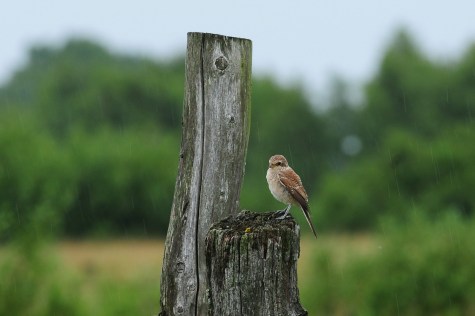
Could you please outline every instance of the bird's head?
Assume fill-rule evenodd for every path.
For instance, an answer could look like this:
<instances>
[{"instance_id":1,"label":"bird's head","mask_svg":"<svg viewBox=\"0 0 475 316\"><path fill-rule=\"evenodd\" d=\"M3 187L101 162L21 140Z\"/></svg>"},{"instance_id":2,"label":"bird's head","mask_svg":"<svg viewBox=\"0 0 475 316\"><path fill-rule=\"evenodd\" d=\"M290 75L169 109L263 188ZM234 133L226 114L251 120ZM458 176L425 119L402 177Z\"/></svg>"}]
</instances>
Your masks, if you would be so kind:
<instances>
[{"instance_id":1,"label":"bird's head","mask_svg":"<svg viewBox=\"0 0 475 316\"><path fill-rule=\"evenodd\" d=\"M288 167L288 163L285 157L281 155L273 155L269 160L269 169L278 168Z\"/></svg>"}]
</instances>

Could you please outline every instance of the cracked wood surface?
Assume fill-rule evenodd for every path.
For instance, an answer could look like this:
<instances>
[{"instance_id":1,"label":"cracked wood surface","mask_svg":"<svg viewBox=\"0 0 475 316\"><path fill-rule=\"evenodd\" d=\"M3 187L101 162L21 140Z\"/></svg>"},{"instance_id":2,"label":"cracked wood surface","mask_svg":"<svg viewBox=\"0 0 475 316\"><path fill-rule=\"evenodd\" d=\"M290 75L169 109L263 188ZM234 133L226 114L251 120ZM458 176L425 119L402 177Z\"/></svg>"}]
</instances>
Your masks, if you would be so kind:
<instances>
[{"instance_id":1,"label":"cracked wood surface","mask_svg":"<svg viewBox=\"0 0 475 316\"><path fill-rule=\"evenodd\" d=\"M211 225L229 215L239 213L239 199L245 164L250 125L251 65L251 41L243 39L204 33L188 33L188 39L186 61L186 76L183 117L182 122L183 129L178 172L169 226L167 234L161 280L160 315L206 315L208 306L206 295L206 280L205 237Z\"/></svg>"},{"instance_id":2,"label":"cracked wood surface","mask_svg":"<svg viewBox=\"0 0 475 316\"><path fill-rule=\"evenodd\" d=\"M206 249L207 261L209 269L207 279L209 305L209 315L221 316L232 315L269 315L299 316L308 314L300 304L297 283L297 262L299 255L299 227L293 219L289 216L282 220L276 219L275 212L263 213L258 213L243 211L236 216L232 216L212 226L206 240Z\"/></svg>"}]
</instances>

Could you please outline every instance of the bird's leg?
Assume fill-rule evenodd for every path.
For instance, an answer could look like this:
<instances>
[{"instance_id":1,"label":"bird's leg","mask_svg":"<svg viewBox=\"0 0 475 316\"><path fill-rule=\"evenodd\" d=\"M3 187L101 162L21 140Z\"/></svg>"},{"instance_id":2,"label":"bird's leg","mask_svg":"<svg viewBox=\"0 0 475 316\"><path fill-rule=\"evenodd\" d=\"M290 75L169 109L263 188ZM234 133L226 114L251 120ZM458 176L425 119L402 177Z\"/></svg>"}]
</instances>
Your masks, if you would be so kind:
<instances>
[{"instance_id":1,"label":"bird's leg","mask_svg":"<svg viewBox=\"0 0 475 316\"><path fill-rule=\"evenodd\" d=\"M284 210L278 211L276 212L278 216L279 215L283 213L283 215L278 217L277 218L277 219L281 219L280 220L285 218L288 214L291 207L290 203Z\"/></svg>"}]
</instances>

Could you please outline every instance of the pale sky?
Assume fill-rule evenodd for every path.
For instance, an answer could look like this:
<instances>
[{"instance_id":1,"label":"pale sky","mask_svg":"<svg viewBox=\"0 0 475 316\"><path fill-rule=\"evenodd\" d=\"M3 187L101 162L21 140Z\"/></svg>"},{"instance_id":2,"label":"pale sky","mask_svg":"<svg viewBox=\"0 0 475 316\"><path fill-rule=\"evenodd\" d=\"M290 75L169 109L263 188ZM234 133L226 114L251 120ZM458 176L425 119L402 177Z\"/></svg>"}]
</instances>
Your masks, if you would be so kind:
<instances>
[{"instance_id":1,"label":"pale sky","mask_svg":"<svg viewBox=\"0 0 475 316\"><path fill-rule=\"evenodd\" d=\"M155 0L135 0L131 1L109 0L83 0L79 1L57 0L28 1L24 0L3 1L0 12L0 84L6 81L13 70L25 62L28 48L37 43L60 45L72 35L96 39L114 51L125 53L138 53L155 58L164 58L185 53L187 32L208 32L251 39L253 43L253 72L257 74L268 73L274 75L282 82L302 81L309 90L323 90L333 74L337 74L356 83L365 81L374 73L385 46L398 27L405 26L419 42L423 50L435 58L449 61L459 56L475 38L475 0L436 1L432 0L371 0L345 1L341 0L275 1L260 0L218 1L211 0L193 1L172 0L167 2Z\"/></svg>"}]
</instances>

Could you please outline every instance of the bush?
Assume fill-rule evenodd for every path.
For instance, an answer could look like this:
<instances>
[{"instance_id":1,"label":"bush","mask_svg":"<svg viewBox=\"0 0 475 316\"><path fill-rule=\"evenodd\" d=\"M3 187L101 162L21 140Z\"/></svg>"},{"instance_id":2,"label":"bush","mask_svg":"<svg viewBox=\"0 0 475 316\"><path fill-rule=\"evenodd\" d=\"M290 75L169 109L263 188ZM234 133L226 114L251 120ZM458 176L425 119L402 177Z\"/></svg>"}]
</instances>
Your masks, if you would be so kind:
<instances>
[{"instance_id":1,"label":"bush","mask_svg":"<svg viewBox=\"0 0 475 316\"><path fill-rule=\"evenodd\" d=\"M165 235L167 229L172 200L177 167L179 147L177 138L159 132L157 128L129 129L120 133L110 129L104 129L100 132L88 133L77 130L69 137L59 141L43 131L34 119L25 111L2 112L0 123L0 240L13 240L21 237L28 244L59 231L69 236L82 236L89 233L102 234L145 235L149 233Z\"/></svg>"},{"instance_id":2,"label":"bush","mask_svg":"<svg viewBox=\"0 0 475 316\"><path fill-rule=\"evenodd\" d=\"M175 138L165 135L158 135L158 131L152 129L141 131L128 130L120 134L109 130L104 130L93 135L81 132L75 132L69 141L68 148L73 164L76 169L76 192L75 199L65 215L64 231L67 235L80 236L91 233L96 234L148 235L148 233L165 235L168 223L172 200L178 160L178 143Z\"/></svg>"},{"instance_id":3,"label":"bush","mask_svg":"<svg viewBox=\"0 0 475 316\"><path fill-rule=\"evenodd\" d=\"M158 274L151 276L148 271L130 279L126 278L112 279L103 275L94 273L83 274L72 273L64 264L56 259L55 251L37 243L27 248L14 245L1 248L0 265L0 315L45 316L54 315L58 316L115 315L151 315L158 311L158 301L159 293Z\"/></svg>"},{"instance_id":4,"label":"bush","mask_svg":"<svg viewBox=\"0 0 475 316\"><path fill-rule=\"evenodd\" d=\"M70 204L73 198L74 173L68 160L67 154L46 134L42 132L27 112L16 111L18 112L2 112L0 123L0 239L9 239L21 236L33 242L41 235L49 234L57 230L65 210Z\"/></svg>"},{"instance_id":5,"label":"bush","mask_svg":"<svg viewBox=\"0 0 475 316\"><path fill-rule=\"evenodd\" d=\"M21 247L13 247L9 249L9 255L0 262L0 315L48 316L52 315L67 316L85 315L82 303L77 296L77 288L72 279L66 279L64 275L60 275L55 271L56 267L51 259L46 256L40 255L40 248L37 243L27 248Z\"/></svg>"},{"instance_id":6,"label":"bush","mask_svg":"<svg viewBox=\"0 0 475 316\"><path fill-rule=\"evenodd\" d=\"M409 221L405 224L388 221L382 224L381 249L366 257L355 258L354 261L339 265L324 252L317 255L315 269L317 276L312 285L313 290L303 289L315 293L312 306L307 306L315 314L366 315L466 315L473 314L475 310L473 299L475 295L475 249L472 244L475 239L475 223L463 221L458 215L451 213L436 221L431 221L420 215L412 215Z\"/></svg>"},{"instance_id":7,"label":"bush","mask_svg":"<svg viewBox=\"0 0 475 316\"><path fill-rule=\"evenodd\" d=\"M318 199L312 204L317 206L317 222L321 222L323 227L344 230L373 230L382 216L406 217L413 207L421 208L433 217L449 208L465 216L471 216L475 209L475 196L472 189L475 185L475 166L472 162L475 158L475 146L467 146L475 136L475 128L456 126L446 130L442 137L435 139L427 139L399 130L392 131L385 139L380 151L363 158L339 173L329 174L323 181L321 193L313 195Z\"/></svg>"}]
</instances>

